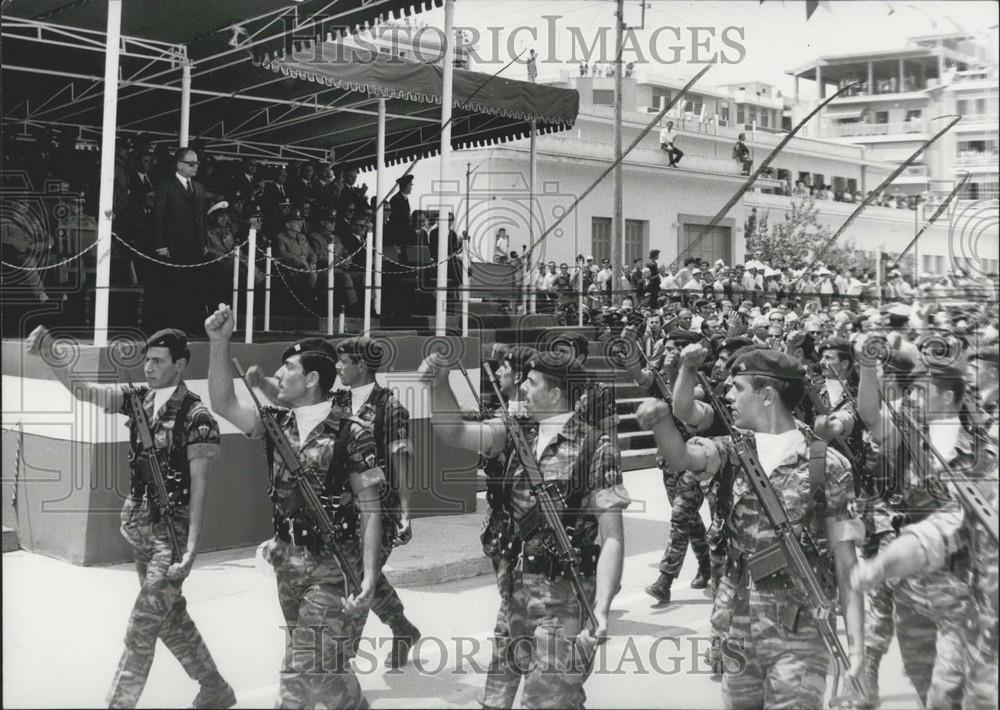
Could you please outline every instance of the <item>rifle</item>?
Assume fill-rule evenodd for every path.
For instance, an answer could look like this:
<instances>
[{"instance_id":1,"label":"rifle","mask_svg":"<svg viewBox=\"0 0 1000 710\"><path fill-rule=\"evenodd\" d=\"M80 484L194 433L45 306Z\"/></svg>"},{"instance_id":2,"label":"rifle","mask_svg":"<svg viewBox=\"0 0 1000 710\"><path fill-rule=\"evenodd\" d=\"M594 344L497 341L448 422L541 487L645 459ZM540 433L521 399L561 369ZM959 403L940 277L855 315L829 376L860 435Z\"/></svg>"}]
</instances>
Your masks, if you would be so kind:
<instances>
[{"instance_id":1,"label":"rifle","mask_svg":"<svg viewBox=\"0 0 1000 710\"><path fill-rule=\"evenodd\" d=\"M489 364L484 362L483 367L494 390L499 398L500 404L497 410L504 425L515 446L519 460L524 468L545 523L553 535L556 547L556 556L568 574L569 580L580 605L592 629L596 630L598 626L596 615L584 588L572 544L561 521L555 498L559 494L552 490L544 480L533 450L525 438L520 426L513 420L504 402L496 376ZM481 409L482 403L464 366L458 361L458 365Z\"/></svg>"},{"instance_id":2,"label":"rifle","mask_svg":"<svg viewBox=\"0 0 1000 710\"><path fill-rule=\"evenodd\" d=\"M331 518L320 500L318 495L306 479L307 475L290 444L274 417L263 407L248 381L238 359L232 358L234 367L250 394L262 422L265 434L282 460L303 499L309 516L319 532L323 541L333 555L344 576L347 593L354 596L360 593L361 584L356 571L346 558L336 540L336 529Z\"/></svg>"},{"instance_id":3,"label":"rifle","mask_svg":"<svg viewBox=\"0 0 1000 710\"><path fill-rule=\"evenodd\" d=\"M753 556L751 567L760 573L753 579L762 579L776 572L787 569L797 589L807 600L819 635L835 663L833 691L835 697L839 687L841 671L850 667L850 663L832 623L835 605L827 596L800 542L800 534L813 550L815 547L805 530L797 530L793 525L761 464L754 448L752 437L735 429L731 412L725 408L705 375L697 371L697 376L709 399L711 405L723 423L748 482L776 533L776 542ZM860 699L865 696L857 679L850 678L851 688Z\"/></svg>"},{"instance_id":4,"label":"rifle","mask_svg":"<svg viewBox=\"0 0 1000 710\"><path fill-rule=\"evenodd\" d=\"M165 524L174 559L179 561L182 556L178 536L173 524L172 516L175 508L168 493L159 460L159 452L154 443L150 423L145 410L143 401L138 392L127 369L123 369L127 385L127 394L130 404L130 410L135 419L138 432L140 448L137 457L136 466L147 470L155 488L156 505Z\"/></svg>"},{"instance_id":5,"label":"rifle","mask_svg":"<svg viewBox=\"0 0 1000 710\"><path fill-rule=\"evenodd\" d=\"M653 377L654 384L663 400L672 410L673 404L672 391L657 367L653 367L645 353L642 350L640 346L636 348L640 358ZM674 421L679 427L680 432L686 437L692 436L693 434L687 424L674 417Z\"/></svg>"},{"instance_id":6,"label":"rifle","mask_svg":"<svg viewBox=\"0 0 1000 710\"><path fill-rule=\"evenodd\" d=\"M919 428L910 415L901 408L885 407L893 424L900 433L904 445L922 480L929 480L943 485L953 493L967 514L981 524L989 534L994 544L998 544L998 511L983 494L974 481L955 471L931 442L925 430ZM929 452L940 464L940 473L935 473L926 466L923 458L925 452ZM881 401L886 401L883 385L876 382Z\"/></svg>"}]
</instances>

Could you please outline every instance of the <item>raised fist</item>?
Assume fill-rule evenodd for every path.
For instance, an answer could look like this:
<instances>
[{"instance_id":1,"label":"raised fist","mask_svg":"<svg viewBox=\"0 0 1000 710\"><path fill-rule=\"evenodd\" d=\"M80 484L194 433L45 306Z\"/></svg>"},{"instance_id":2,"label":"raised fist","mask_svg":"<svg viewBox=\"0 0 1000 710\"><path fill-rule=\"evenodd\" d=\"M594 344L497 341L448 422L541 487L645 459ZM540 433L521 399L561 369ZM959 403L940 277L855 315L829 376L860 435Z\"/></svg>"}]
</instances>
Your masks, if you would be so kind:
<instances>
[{"instance_id":1,"label":"raised fist","mask_svg":"<svg viewBox=\"0 0 1000 710\"><path fill-rule=\"evenodd\" d=\"M220 303L218 309L205 320L205 329L210 341L217 342L229 340L231 338L235 324L232 311L228 305Z\"/></svg>"},{"instance_id":2,"label":"raised fist","mask_svg":"<svg viewBox=\"0 0 1000 710\"><path fill-rule=\"evenodd\" d=\"M261 370L258 365L252 365L245 371L245 377L248 383L252 387L258 387L264 378Z\"/></svg>"},{"instance_id":3,"label":"raised fist","mask_svg":"<svg viewBox=\"0 0 1000 710\"><path fill-rule=\"evenodd\" d=\"M669 406L661 400L655 399L646 399L639 407L636 413L636 417L640 427L643 430L652 430L659 422L669 419L672 415Z\"/></svg>"},{"instance_id":4,"label":"raised fist","mask_svg":"<svg viewBox=\"0 0 1000 710\"><path fill-rule=\"evenodd\" d=\"M708 349L700 343L693 343L684 347L680 354L681 365L695 369L700 368L705 361L709 353Z\"/></svg>"},{"instance_id":5,"label":"raised fist","mask_svg":"<svg viewBox=\"0 0 1000 710\"><path fill-rule=\"evenodd\" d=\"M51 343L50 333L45 326L39 324L31 333L26 340L25 345L27 352L32 355L41 355L44 348L49 347Z\"/></svg>"}]
</instances>

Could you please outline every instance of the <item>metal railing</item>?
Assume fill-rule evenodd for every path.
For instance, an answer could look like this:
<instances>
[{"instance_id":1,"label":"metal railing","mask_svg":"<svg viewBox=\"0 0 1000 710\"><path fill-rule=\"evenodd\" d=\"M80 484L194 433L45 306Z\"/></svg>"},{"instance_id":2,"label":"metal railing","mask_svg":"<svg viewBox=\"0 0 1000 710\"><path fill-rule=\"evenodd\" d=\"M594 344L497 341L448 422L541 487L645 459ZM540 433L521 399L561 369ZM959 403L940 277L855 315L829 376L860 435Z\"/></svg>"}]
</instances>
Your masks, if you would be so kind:
<instances>
[{"instance_id":1,"label":"metal railing","mask_svg":"<svg viewBox=\"0 0 1000 710\"><path fill-rule=\"evenodd\" d=\"M926 132L926 123L922 120L912 120L899 122L879 123L838 123L828 120L824 125L824 132L826 136L831 137L886 136L891 135L922 134Z\"/></svg>"}]
</instances>

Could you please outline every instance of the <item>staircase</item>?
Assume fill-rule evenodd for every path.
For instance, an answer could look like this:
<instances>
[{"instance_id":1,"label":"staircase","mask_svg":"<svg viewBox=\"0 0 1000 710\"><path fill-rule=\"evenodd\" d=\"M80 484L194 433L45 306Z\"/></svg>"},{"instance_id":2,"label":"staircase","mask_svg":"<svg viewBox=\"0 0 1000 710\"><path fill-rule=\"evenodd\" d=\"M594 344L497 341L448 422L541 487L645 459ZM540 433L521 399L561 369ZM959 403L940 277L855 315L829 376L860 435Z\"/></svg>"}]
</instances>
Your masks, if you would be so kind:
<instances>
[{"instance_id":1,"label":"staircase","mask_svg":"<svg viewBox=\"0 0 1000 710\"><path fill-rule=\"evenodd\" d=\"M618 419L617 432L623 472L655 467L657 454L652 432L640 431L635 412L647 395L646 391L633 383L626 372L613 367L606 356L606 343L591 339L586 367L589 372L597 376L598 380L614 386ZM552 338L560 332L574 332L581 329L570 327L529 328L522 327L515 330L499 329L495 331L483 330L479 334L482 339L482 359L489 358L494 342L533 346L541 340ZM593 332L591 328L586 327L581 331L589 337Z\"/></svg>"}]
</instances>

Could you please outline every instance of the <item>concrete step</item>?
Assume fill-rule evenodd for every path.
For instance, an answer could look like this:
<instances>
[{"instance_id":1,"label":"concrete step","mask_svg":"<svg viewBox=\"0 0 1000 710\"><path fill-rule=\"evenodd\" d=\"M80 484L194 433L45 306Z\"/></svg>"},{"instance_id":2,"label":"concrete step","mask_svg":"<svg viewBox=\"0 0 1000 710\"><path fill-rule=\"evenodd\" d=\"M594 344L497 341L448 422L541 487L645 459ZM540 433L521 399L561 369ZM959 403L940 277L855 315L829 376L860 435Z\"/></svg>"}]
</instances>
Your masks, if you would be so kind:
<instances>
[{"instance_id":1,"label":"concrete step","mask_svg":"<svg viewBox=\"0 0 1000 710\"><path fill-rule=\"evenodd\" d=\"M2 552L5 553L20 549L16 530L5 525L2 528Z\"/></svg>"},{"instance_id":2,"label":"concrete step","mask_svg":"<svg viewBox=\"0 0 1000 710\"><path fill-rule=\"evenodd\" d=\"M617 413L621 416L627 414L634 414L639 406L645 399L644 397L618 397L616 400Z\"/></svg>"},{"instance_id":3,"label":"concrete step","mask_svg":"<svg viewBox=\"0 0 1000 710\"><path fill-rule=\"evenodd\" d=\"M655 467L657 454L655 447L654 449L646 449L622 451L622 471L631 471Z\"/></svg>"},{"instance_id":4,"label":"concrete step","mask_svg":"<svg viewBox=\"0 0 1000 710\"><path fill-rule=\"evenodd\" d=\"M617 423L619 433L635 432L639 430L639 425L635 413L628 413L624 414L618 414Z\"/></svg>"},{"instance_id":5,"label":"concrete step","mask_svg":"<svg viewBox=\"0 0 1000 710\"><path fill-rule=\"evenodd\" d=\"M617 439L621 451L655 448L655 440L651 432L637 430L635 431L619 431Z\"/></svg>"}]
</instances>

